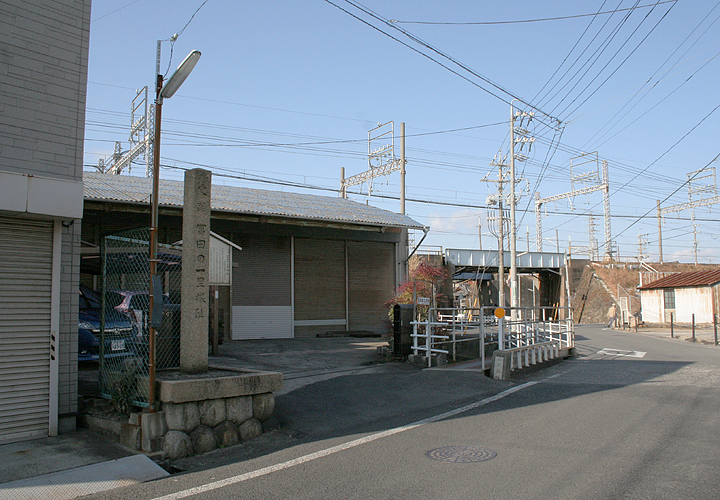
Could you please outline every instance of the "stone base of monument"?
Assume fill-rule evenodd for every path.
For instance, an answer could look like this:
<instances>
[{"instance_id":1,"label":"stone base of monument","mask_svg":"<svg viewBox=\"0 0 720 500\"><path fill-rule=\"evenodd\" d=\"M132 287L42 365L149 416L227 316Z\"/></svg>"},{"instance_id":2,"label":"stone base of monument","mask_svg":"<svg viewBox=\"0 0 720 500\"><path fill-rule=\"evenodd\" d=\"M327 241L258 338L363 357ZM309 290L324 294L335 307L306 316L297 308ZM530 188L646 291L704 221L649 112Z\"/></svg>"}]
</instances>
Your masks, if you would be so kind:
<instances>
[{"instance_id":1,"label":"stone base of monument","mask_svg":"<svg viewBox=\"0 0 720 500\"><path fill-rule=\"evenodd\" d=\"M271 418L274 410L274 393L282 388L282 373L210 368L207 373L187 375L177 371L161 371L157 373L156 399L159 403L159 411L151 413L146 411L131 413L128 420L120 421L117 417L109 419L91 415L84 415L80 424L84 427L94 430L129 447L148 453L158 454L172 460L200 454L248 441L277 426L275 419Z\"/></svg>"},{"instance_id":2,"label":"stone base of monument","mask_svg":"<svg viewBox=\"0 0 720 500\"><path fill-rule=\"evenodd\" d=\"M230 446L258 437L263 431L263 424L269 420L274 410L274 392L282 389L282 374L272 372L240 371L211 368L205 373L188 375L178 371L160 372L157 377L157 398L160 402L160 411L153 414L146 413L142 414L142 450L148 452L161 451L167 458L176 459L195 454L202 454L217 448Z\"/></svg>"}]
</instances>

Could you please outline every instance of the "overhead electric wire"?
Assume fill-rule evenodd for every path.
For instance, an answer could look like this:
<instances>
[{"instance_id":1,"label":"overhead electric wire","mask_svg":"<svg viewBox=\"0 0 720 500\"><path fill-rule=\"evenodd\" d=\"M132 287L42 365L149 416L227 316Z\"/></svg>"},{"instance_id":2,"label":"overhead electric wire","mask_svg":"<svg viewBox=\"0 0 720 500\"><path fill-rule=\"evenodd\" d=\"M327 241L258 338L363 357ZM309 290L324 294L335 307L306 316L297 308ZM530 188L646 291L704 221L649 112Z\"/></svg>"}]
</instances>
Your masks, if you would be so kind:
<instances>
[{"instance_id":1,"label":"overhead electric wire","mask_svg":"<svg viewBox=\"0 0 720 500\"><path fill-rule=\"evenodd\" d=\"M560 70L578 45L597 18L597 15L592 15L592 18L585 28L585 29L562 61L555 70L538 92L535 95L532 100L535 101L550 83ZM608 0L603 0L603 2L599 9L602 9L607 1Z\"/></svg>"},{"instance_id":2,"label":"overhead electric wire","mask_svg":"<svg viewBox=\"0 0 720 500\"><path fill-rule=\"evenodd\" d=\"M511 104L512 100L516 100L532 108L545 116L552 119L552 117L501 86L492 81L466 65L407 31L395 25L389 20L377 14L361 4L351 0L343 0L347 3L369 16L384 24L394 30L398 31L416 43L451 62L455 65L510 97L510 101L501 97L494 92L488 89L422 51L406 43L340 6L330 0L324 0L328 3L370 27L396 41L404 46L425 57L501 101L507 104Z\"/></svg>"},{"instance_id":3,"label":"overhead electric wire","mask_svg":"<svg viewBox=\"0 0 720 500\"><path fill-rule=\"evenodd\" d=\"M163 77L167 76L171 66L173 55L174 49L174 45L178 37L183 34L183 33L193 20L202 7L210 0L204 0L200 5L195 11L187 22L182 29L167 40L171 42L171 46L170 55L168 63L168 67Z\"/></svg>"},{"instance_id":4,"label":"overhead electric wire","mask_svg":"<svg viewBox=\"0 0 720 500\"><path fill-rule=\"evenodd\" d=\"M565 71L555 84L554 84L539 98L538 103L549 105L551 100L556 96L568 85L569 85L582 68L589 60L589 59L578 69L572 77L566 78L568 74L581 60L583 56L592 46L595 41L603 32L605 28L610 22L613 16L609 16L600 27L590 41L586 44L584 49L576 56L574 61ZM558 91L550 97L547 97L564 81L566 81ZM578 41L580 42L584 36L584 32ZM619 1L618 6L622 4L622 0ZM556 71L553 76L558 72Z\"/></svg>"},{"instance_id":5,"label":"overhead electric wire","mask_svg":"<svg viewBox=\"0 0 720 500\"><path fill-rule=\"evenodd\" d=\"M575 79L586 65L588 66L567 92L564 92L564 96L555 106L552 111L553 112L568 98L597 62L605 51L609 48L611 43L620 32L629 19L632 12L630 12L623 17L619 24L611 30L611 32L590 57L578 70L573 77L569 79L567 83L560 88L550 99L554 99L561 92Z\"/></svg>"},{"instance_id":6,"label":"overhead electric wire","mask_svg":"<svg viewBox=\"0 0 720 500\"><path fill-rule=\"evenodd\" d=\"M496 25L511 24L530 23L552 21L574 19L586 17L595 17L599 15L611 14L615 13L644 8L651 7L658 4L677 2L679 0L664 0L656 4L652 4L626 8L620 8L613 10L594 13L544 18L508 21L454 22L426 21L413 21L393 20L390 22L401 24L439 25Z\"/></svg>"},{"instance_id":7,"label":"overhead electric wire","mask_svg":"<svg viewBox=\"0 0 720 500\"><path fill-rule=\"evenodd\" d=\"M614 75L647 39L667 16L676 4L673 4L662 16L652 28L632 50L608 76L579 104L571 111L568 114L568 119L601 88L605 85L610 78ZM583 94L605 69L630 39L629 37L608 62L575 99L568 104L561 112L562 114ZM636 33L642 23L633 32L630 36L631 37ZM652 10L646 15L646 20L652 12Z\"/></svg>"},{"instance_id":8,"label":"overhead electric wire","mask_svg":"<svg viewBox=\"0 0 720 500\"><path fill-rule=\"evenodd\" d=\"M616 194L627 186L654 165L681 142L696 129L706 121L720 106L720 104L714 108L694 126L657 158L651 163L619 188L611 195ZM683 187L690 182L691 177L688 177L688 180L683 183L662 201L660 202L666 201L679 191ZM642 216L628 226L622 231L616 234L617 237L622 234L641 220ZM646 212L643 217L655 210L655 206ZM705 166L708 166L720 156L720 154ZM599 203L591 207L592 208L598 207ZM567 221L560 225L564 225ZM699 174L699 171L694 174ZM578 217L582 215L581 213Z\"/></svg>"}]
</instances>

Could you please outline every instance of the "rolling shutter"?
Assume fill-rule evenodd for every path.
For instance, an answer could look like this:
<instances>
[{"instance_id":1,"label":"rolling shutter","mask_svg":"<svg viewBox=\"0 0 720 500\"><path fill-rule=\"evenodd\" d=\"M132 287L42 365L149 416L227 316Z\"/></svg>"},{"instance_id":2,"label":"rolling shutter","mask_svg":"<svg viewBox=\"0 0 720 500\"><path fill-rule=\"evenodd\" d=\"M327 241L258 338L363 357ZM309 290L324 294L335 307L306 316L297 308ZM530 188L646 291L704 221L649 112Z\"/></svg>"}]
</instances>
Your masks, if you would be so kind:
<instances>
[{"instance_id":1,"label":"rolling shutter","mask_svg":"<svg viewBox=\"0 0 720 500\"><path fill-rule=\"evenodd\" d=\"M375 333L388 333L390 326L387 307L385 305L393 296L395 279L394 274L394 244L377 242L358 242L348 241L349 330L354 331L369 331Z\"/></svg>"},{"instance_id":2,"label":"rolling shutter","mask_svg":"<svg viewBox=\"0 0 720 500\"><path fill-rule=\"evenodd\" d=\"M233 251L232 330L232 340L275 338L293 338L291 286L291 241L289 237L264 235L242 235L240 242L243 251Z\"/></svg>"},{"instance_id":3,"label":"rolling shutter","mask_svg":"<svg viewBox=\"0 0 720 500\"><path fill-rule=\"evenodd\" d=\"M294 250L295 254L294 278L295 294L295 337L313 336L317 333L328 331L346 331L346 297L345 242L340 240L326 240L295 238Z\"/></svg>"},{"instance_id":4,"label":"rolling shutter","mask_svg":"<svg viewBox=\"0 0 720 500\"><path fill-rule=\"evenodd\" d=\"M47 435L49 424L51 297L53 230L52 222L0 217L0 443Z\"/></svg>"}]
</instances>

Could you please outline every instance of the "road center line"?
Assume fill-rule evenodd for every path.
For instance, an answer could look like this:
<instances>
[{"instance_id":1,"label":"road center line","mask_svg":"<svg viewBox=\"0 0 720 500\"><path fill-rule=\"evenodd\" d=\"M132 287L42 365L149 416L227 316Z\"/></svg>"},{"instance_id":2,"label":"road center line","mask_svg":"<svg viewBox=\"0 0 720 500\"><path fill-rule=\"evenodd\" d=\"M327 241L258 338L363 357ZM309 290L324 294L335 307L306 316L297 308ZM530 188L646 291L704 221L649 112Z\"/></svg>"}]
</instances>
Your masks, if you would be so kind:
<instances>
[{"instance_id":1,"label":"road center line","mask_svg":"<svg viewBox=\"0 0 720 500\"><path fill-rule=\"evenodd\" d=\"M409 424L373 434L284 462L228 478L156 498L152 500L178 500L249 480L289 468L346 450L380 439L397 434L431 423L455 416L462 413L481 407L504 398L514 393L539 383L539 381L532 381L511 388L485 399Z\"/></svg>"}]
</instances>

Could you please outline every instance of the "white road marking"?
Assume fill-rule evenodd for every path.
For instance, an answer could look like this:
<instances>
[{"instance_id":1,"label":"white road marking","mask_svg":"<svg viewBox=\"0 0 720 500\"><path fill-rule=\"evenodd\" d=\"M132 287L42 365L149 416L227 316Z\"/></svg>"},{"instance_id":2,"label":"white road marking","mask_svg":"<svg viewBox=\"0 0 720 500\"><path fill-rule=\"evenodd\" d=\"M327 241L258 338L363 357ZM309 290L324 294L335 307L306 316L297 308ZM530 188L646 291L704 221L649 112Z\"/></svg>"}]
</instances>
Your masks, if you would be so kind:
<instances>
[{"instance_id":1,"label":"white road marking","mask_svg":"<svg viewBox=\"0 0 720 500\"><path fill-rule=\"evenodd\" d=\"M642 358L648 353L641 351L634 351L617 349L605 348L597 352L597 354L613 356L618 356L638 358Z\"/></svg>"},{"instance_id":2,"label":"white road marking","mask_svg":"<svg viewBox=\"0 0 720 500\"><path fill-rule=\"evenodd\" d=\"M308 462L346 450L386 437L401 433L421 426L448 418L486 405L504 398L514 393L539 383L539 381L532 381L511 388L495 395L465 406L406 425L380 432L309 454L284 462L214 482L155 498L154 500L178 500L235 484L266 475Z\"/></svg>"}]
</instances>

